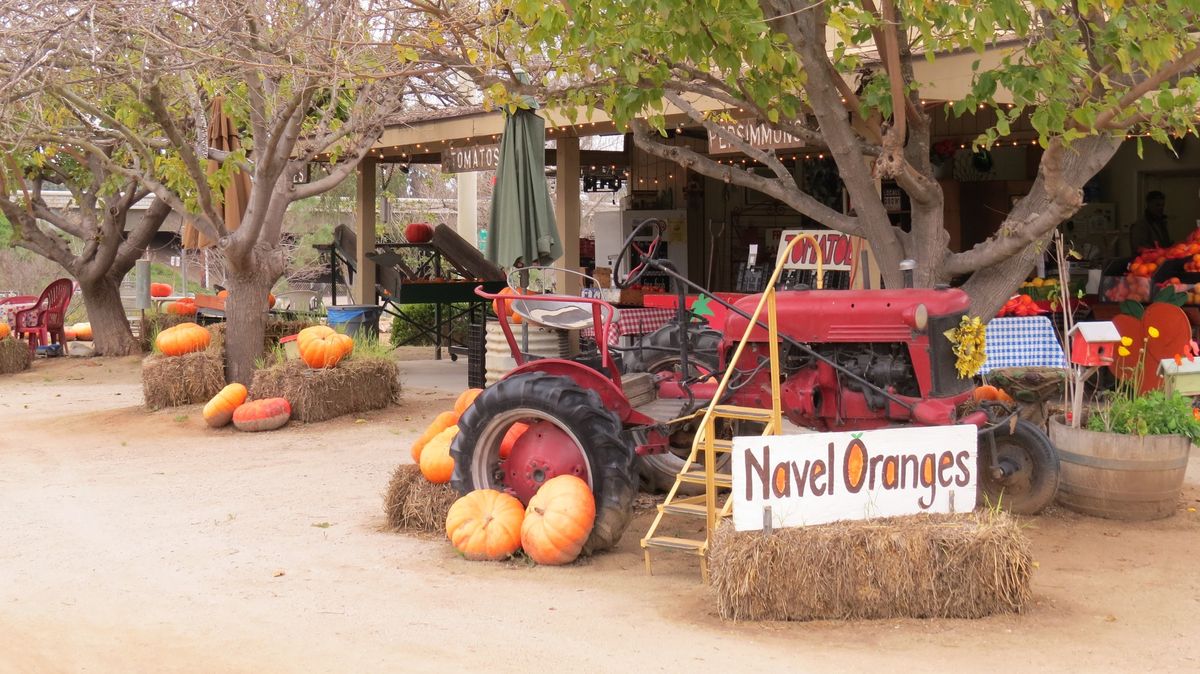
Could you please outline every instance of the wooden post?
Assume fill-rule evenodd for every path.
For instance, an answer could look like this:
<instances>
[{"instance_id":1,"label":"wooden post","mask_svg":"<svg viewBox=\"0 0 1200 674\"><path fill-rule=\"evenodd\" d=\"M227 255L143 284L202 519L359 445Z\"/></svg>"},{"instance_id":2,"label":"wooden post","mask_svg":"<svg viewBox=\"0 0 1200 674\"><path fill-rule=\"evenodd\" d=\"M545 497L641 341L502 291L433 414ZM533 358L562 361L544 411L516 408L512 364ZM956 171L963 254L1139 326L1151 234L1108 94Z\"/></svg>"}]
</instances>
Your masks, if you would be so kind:
<instances>
[{"instance_id":1,"label":"wooden post","mask_svg":"<svg viewBox=\"0 0 1200 674\"><path fill-rule=\"evenodd\" d=\"M357 271L355 275L353 288L354 298L359 304L374 305L377 300L375 287L376 279L375 263L365 256L375 253L376 239L376 160L367 156L361 161L357 177L355 226L357 239L356 262Z\"/></svg>"},{"instance_id":2,"label":"wooden post","mask_svg":"<svg viewBox=\"0 0 1200 674\"><path fill-rule=\"evenodd\" d=\"M577 136L557 139L557 174L555 204L556 225L563 250L563 257L554 265L574 272L580 270L579 246L581 213L580 196L580 142ZM561 294L579 296L582 286L581 279L573 274L562 274L562 284L557 288ZM579 332L571 329L568 333L568 350L573 354L578 352Z\"/></svg>"}]
</instances>

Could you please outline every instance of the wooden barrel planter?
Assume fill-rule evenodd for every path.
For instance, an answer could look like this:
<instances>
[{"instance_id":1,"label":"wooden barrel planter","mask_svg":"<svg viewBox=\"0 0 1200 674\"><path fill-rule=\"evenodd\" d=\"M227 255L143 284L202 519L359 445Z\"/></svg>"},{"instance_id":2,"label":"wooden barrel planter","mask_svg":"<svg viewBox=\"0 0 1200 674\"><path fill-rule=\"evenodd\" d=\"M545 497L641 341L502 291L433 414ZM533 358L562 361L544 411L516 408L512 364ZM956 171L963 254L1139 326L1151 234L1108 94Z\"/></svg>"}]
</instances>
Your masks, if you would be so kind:
<instances>
[{"instance_id":1,"label":"wooden barrel planter","mask_svg":"<svg viewBox=\"0 0 1200 674\"><path fill-rule=\"evenodd\" d=\"M1124 520L1152 520L1170 516L1175 510L1186 470L1191 444L1187 437L1179 435L1161 435L1139 436L1077 429L1065 425L1061 416L1055 416L1049 423L1051 441L1058 450L1061 468L1061 478L1057 499L1063 506L1080 513L1104 518Z\"/></svg>"}]
</instances>

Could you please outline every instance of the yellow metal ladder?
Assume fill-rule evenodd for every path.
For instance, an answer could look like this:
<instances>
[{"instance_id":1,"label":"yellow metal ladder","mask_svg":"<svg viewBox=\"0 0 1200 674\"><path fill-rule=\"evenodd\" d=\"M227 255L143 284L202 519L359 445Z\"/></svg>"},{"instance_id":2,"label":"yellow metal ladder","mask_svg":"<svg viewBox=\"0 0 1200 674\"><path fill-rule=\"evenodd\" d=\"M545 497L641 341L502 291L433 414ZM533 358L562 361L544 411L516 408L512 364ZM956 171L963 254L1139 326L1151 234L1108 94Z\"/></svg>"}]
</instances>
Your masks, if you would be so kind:
<instances>
[{"instance_id":1,"label":"yellow metal ladder","mask_svg":"<svg viewBox=\"0 0 1200 674\"><path fill-rule=\"evenodd\" d=\"M749 421L763 424L762 436L780 434L782 426L780 395L779 343L776 310L776 286L785 261L790 259L792 249L802 240L809 240L817 253L816 286L819 290L823 284L823 259L817 240L809 235L799 235L792 239L779 257L776 266L737 346L730 358L714 395L704 412L689 455L641 543L648 573L652 572L651 549L683 551L699 556L703 580L708 583L707 553L713 533L720 520L732 514L732 473L717 471L717 456L732 453L732 441L717 438L717 424L718 420ZM767 316L772 404L771 409L760 409L719 403L729 385L734 369L732 365L738 362L765 308ZM659 528L667 515L705 520L704 538L687 538L658 535ZM680 487L685 484L703 485L704 491L701 495L679 496Z\"/></svg>"}]
</instances>

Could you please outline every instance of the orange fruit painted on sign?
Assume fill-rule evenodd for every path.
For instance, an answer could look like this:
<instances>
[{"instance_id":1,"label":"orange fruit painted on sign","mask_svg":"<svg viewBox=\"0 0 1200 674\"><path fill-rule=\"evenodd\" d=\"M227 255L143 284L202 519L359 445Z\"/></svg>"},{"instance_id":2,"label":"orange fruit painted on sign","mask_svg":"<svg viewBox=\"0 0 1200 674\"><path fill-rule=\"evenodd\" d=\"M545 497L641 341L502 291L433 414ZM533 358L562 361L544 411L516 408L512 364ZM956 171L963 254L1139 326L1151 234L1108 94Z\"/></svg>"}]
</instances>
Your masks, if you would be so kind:
<instances>
[{"instance_id":1,"label":"orange fruit painted on sign","mask_svg":"<svg viewBox=\"0 0 1200 674\"><path fill-rule=\"evenodd\" d=\"M922 460L922 474L923 484L928 485L932 484L934 479L934 459L932 455L926 455Z\"/></svg>"},{"instance_id":2,"label":"orange fruit painted on sign","mask_svg":"<svg viewBox=\"0 0 1200 674\"><path fill-rule=\"evenodd\" d=\"M885 460L884 467L884 486L888 488L894 488L897 483L898 471L897 460L893 457L889 457Z\"/></svg>"},{"instance_id":3,"label":"orange fruit painted on sign","mask_svg":"<svg viewBox=\"0 0 1200 674\"><path fill-rule=\"evenodd\" d=\"M844 472L847 487L850 492L855 493L859 491L865 482L867 457L866 447L860 439L855 438L848 445L845 456L845 468Z\"/></svg>"},{"instance_id":4,"label":"orange fruit painted on sign","mask_svg":"<svg viewBox=\"0 0 1200 674\"><path fill-rule=\"evenodd\" d=\"M776 496L781 496L787 494L788 480L788 473L786 464L781 464L776 467L774 478L774 492Z\"/></svg>"}]
</instances>

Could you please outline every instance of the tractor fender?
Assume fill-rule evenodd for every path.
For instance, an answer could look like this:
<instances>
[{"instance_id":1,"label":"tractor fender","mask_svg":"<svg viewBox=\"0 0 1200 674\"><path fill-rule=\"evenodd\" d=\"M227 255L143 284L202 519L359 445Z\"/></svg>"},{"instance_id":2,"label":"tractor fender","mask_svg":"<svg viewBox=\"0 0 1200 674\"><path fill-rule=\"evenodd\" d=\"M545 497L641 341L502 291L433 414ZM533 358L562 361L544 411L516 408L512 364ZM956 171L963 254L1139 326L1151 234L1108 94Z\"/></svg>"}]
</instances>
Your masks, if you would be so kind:
<instances>
[{"instance_id":1,"label":"tractor fender","mask_svg":"<svg viewBox=\"0 0 1200 674\"><path fill-rule=\"evenodd\" d=\"M549 358L530 361L506 373L501 379L507 379L523 374L538 372L570 378L583 389L596 391L605 407L614 412L623 423L629 420L635 414L622 390L610 379L588 366L570 360Z\"/></svg>"}]
</instances>

